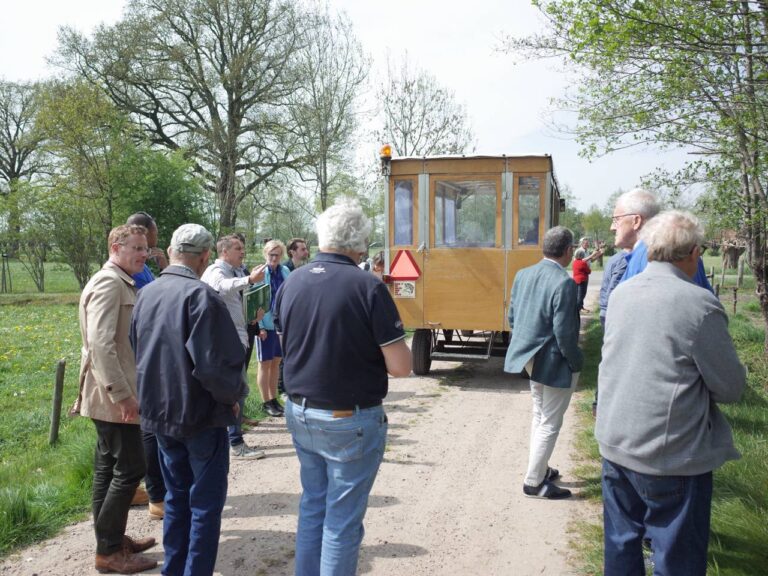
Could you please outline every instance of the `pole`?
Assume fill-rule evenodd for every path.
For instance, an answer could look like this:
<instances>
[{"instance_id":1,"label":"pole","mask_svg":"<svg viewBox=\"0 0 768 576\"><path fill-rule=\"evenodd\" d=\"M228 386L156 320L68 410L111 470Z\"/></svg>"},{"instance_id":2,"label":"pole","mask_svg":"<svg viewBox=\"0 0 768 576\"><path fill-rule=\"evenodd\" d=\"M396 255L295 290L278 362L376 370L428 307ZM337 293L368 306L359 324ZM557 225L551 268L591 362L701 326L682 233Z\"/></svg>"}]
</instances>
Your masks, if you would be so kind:
<instances>
[{"instance_id":1,"label":"pole","mask_svg":"<svg viewBox=\"0 0 768 576\"><path fill-rule=\"evenodd\" d=\"M732 287L733 293L733 313L735 316L737 309L737 294L738 288L736 287Z\"/></svg>"},{"instance_id":2,"label":"pole","mask_svg":"<svg viewBox=\"0 0 768 576\"><path fill-rule=\"evenodd\" d=\"M62 359L58 361L56 371L51 419L51 426L49 436L49 444L52 445L57 442L60 423L62 401L65 369L66 365L66 361Z\"/></svg>"}]
</instances>

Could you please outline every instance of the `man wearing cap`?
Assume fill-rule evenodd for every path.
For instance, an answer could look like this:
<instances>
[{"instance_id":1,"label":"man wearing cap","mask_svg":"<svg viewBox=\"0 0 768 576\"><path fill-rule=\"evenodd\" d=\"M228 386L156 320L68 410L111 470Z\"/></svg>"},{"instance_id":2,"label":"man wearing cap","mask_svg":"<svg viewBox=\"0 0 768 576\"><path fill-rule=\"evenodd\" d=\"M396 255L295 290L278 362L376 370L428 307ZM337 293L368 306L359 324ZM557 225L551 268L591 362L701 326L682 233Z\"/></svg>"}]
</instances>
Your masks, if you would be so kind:
<instances>
[{"instance_id":1,"label":"man wearing cap","mask_svg":"<svg viewBox=\"0 0 768 576\"><path fill-rule=\"evenodd\" d=\"M245 352L226 306L216 291L198 279L207 266L213 239L206 229L196 224L184 224L174 232L169 250L170 264L157 279L139 292L131 323L130 338L135 350L142 429L156 434L161 457L161 465L167 488L163 536L165 552L164 574L212 574L215 567L223 506L226 498L229 457L227 426L234 424L239 413L238 399L243 395L242 369Z\"/></svg>"},{"instance_id":2,"label":"man wearing cap","mask_svg":"<svg viewBox=\"0 0 768 576\"><path fill-rule=\"evenodd\" d=\"M154 568L157 562L138 553L156 544L154 538L134 540L125 535L129 508L136 489L145 471L137 398L136 366L128 335L132 310L136 299L136 290L131 275L141 270L146 260L148 251L145 227L123 225L115 228L109 234L109 261L89 280L82 293L79 305L79 318L82 342L79 396L72 411L92 420L98 433L94 459L92 507L96 545L95 568L102 572L133 573Z\"/></svg>"}]
</instances>

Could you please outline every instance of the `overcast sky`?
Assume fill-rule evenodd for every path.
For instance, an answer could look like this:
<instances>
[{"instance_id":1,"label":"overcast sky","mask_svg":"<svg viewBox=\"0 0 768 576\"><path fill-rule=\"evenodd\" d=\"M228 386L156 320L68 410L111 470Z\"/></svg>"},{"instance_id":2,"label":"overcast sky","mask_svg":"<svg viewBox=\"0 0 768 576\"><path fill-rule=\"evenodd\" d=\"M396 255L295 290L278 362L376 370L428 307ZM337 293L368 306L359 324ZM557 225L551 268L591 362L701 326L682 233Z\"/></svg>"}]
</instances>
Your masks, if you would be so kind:
<instances>
[{"instance_id":1,"label":"overcast sky","mask_svg":"<svg viewBox=\"0 0 768 576\"><path fill-rule=\"evenodd\" d=\"M495 50L504 33L524 34L542 27L541 17L528 0L476 0L462 7L444 0L388 0L384 3L365 0L329 0L329 6L345 10L353 22L357 35L374 61L374 73L381 73L385 66L387 55L396 60L407 50L411 61L435 75L441 84L453 90L458 101L465 105L476 139L476 154L552 154L559 183L569 185L582 210L593 204L604 206L608 197L619 188L627 190L638 185L641 177L660 165L674 170L682 162L683 156L635 150L612 155L590 163L578 157L578 146L565 136L552 133L546 122L549 99L562 93L567 83L554 62L515 64L512 58ZM56 49L58 27L67 24L87 33L100 22L112 23L120 17L125 2L121 0L5 0L0 28L0 77L13 81L39 79L52 74L44 59Z\"/></svg>"}]
</instances>

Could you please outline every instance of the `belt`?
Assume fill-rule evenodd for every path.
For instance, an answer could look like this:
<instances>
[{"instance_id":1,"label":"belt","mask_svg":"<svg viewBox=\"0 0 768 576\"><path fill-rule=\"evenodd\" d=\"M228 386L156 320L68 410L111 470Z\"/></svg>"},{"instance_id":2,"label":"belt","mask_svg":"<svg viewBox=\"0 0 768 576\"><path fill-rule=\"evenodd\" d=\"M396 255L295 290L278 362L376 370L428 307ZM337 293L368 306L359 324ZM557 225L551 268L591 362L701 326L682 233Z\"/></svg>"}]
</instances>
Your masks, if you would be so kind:
<instances>
[{"instance_id":1,"label":"belt","mask_svg":"<svg viewBox=\"0 0 768 576\"><path fill-rule=\"evenodd\" d=\"M353 411L356 409L365 409L380 406L382 403L381 399L355 405L341 405L330 402L324 402L311 400L299 394L290 394L289 397L292 402L299 405L303 405L305 408L338 411Z\"/></svg>"}]
</instances>

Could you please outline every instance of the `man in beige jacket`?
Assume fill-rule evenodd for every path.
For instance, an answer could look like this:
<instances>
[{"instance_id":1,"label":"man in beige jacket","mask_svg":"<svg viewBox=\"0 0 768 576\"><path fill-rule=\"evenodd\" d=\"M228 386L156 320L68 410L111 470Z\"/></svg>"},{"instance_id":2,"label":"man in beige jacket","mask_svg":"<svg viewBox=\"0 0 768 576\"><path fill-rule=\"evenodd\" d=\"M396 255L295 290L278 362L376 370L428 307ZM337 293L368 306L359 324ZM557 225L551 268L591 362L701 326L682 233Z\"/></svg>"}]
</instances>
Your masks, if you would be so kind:
<instances>
[{"instance_id":1,"label":"man in beige jacket","mask_svg":"<svg viewBox=\"0 0 768 576\"><path fill-rule=\"evenodd\" d=\"M137 486L146 472L138 412L135 358L129 339L131 315L136 297L136 289L131 275L142 270L148 254L146 230L143 226L123 225L115 228L109 234L109 259L87 284L80 297L79 316L82 341L80 392L74 411L92 419L97 431L94 468L92 506L97 545L95 567L100 572L134 573L156 567L157 562L139 553L155 544L154 537L135 540L125 535L129 507Z\"/></svg>"}]
</instances>

